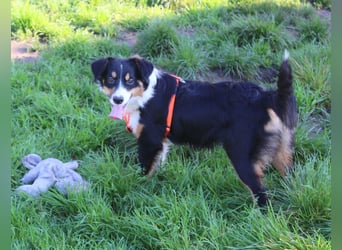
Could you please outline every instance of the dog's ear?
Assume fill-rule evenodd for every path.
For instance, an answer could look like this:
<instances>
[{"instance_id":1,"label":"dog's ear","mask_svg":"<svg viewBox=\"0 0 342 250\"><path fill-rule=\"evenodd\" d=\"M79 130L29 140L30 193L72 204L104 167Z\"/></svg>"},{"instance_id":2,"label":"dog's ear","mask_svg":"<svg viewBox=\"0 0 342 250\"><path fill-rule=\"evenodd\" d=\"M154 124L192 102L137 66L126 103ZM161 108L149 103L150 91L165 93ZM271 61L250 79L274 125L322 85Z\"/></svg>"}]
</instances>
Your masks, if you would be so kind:
<instances>
[{"instance_id":1,"label":"dog's ear","mask_svg":"<svg viewBox=\"0 0 342 250\"><path fill-rule=\"evenodd\" d=\"M93 72L94 77L94 81L100 81L100 83L103 79L103 74L104 74L107 67L109 61L113 59L112 57L108 57L106 58L102 58L95 61L91 64L92 74Z\"/></svg>"},{"instance_id":2,"label":"dog's ear","mask_svg":"<svg viewBox=\"0 0 342 250\"><path fill-rule=\"evenodd\" d=\"M133 61L135 65L137 70L138 76L143 83L146 88L149 83L149 78L153 71L153 69L154 67L152 63L139 56L132 56L134 57L130 57L129 60Z\"/></svg>"}]
</instances>

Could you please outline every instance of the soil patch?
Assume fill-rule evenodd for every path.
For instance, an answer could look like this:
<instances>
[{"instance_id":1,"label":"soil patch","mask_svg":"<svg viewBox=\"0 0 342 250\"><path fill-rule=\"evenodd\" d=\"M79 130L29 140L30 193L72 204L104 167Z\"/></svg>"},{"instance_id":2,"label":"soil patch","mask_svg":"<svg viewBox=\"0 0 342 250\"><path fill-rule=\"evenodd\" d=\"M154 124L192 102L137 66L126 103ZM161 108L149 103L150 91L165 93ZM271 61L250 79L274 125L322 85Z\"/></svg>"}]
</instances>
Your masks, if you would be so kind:
<instances>
[{"instance_id":1,"label":"soil patch","mask_svg":"<svg viewBox=\"0 0 342 250\"><path fill-rule=\"evenodd\" d=\"M128 31L122 31L119 35L115 40L118 42L126 44L128 47L132 48L136 45L137 41L137 34L136 32Z\"/></svg>"},{"instance_id":2,"label":"soil patch","mask_svg":"<svg viewBox=\"0 0 342 250\"><path fill-rule=\"evenodd\" d=\"M38 51L34 51L33 48L32 44L31 44L28 42L18 41L12 40L11 43L11 60L19 60L27 62L32 62L36 61L39 57L39 55Z\"/></svg>"},{"instance_id":3,"label":"soil patch","mask_svg":"<svg viewBox=\"0 0 342 250\"><path fill-rule=\"evenodd\" d=\"M316 11L316 13L320 18L328 23L328 28L330 33L331 29L331 11L322 9L320 9Z\"/></svg>"}]
</instances>

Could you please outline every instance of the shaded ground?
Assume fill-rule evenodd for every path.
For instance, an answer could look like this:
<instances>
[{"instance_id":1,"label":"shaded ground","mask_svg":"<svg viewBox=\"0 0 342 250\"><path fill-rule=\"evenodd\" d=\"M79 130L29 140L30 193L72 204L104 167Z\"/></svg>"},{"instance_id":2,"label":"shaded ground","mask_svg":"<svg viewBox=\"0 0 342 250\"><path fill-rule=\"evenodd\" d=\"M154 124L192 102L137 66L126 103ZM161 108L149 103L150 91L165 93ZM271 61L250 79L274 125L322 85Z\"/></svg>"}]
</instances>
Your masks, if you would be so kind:
<instances>
[{"instance_id":1,"label":"shaded ground","mask_svg":"<svg viewBox=\"0 0 342 250\"><path fill-rule=\"evenodd\" d=\"M132 48L136 45L137 39L137 34L136 32L128 31L122 31L116 39L115 39L117 42L124 43L131 48Z\"/></svg>"}]
</instances>

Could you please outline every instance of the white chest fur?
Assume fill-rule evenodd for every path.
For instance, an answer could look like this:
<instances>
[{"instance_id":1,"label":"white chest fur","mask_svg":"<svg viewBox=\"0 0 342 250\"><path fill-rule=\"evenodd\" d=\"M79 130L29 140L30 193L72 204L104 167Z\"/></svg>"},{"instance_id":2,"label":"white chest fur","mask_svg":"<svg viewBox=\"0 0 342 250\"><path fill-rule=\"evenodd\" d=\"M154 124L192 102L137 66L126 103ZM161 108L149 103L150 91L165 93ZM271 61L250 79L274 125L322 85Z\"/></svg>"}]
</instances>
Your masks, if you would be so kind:
<instances>
[{"instance_id":1,"label":"white chest fur","mask_svg":"<svg viewBox=\"0 0 342 250\"><path fill-rule=\"evenodd\" d=\"M142 125L139 123L140 117L140 112L139 110L135 110L135 111L130 112L130 118L128 124L128 126L132 129L132 133L137 137L140 137L138 136L138 132L139 128L138 127Z\"/></svg>"}]
</instances>

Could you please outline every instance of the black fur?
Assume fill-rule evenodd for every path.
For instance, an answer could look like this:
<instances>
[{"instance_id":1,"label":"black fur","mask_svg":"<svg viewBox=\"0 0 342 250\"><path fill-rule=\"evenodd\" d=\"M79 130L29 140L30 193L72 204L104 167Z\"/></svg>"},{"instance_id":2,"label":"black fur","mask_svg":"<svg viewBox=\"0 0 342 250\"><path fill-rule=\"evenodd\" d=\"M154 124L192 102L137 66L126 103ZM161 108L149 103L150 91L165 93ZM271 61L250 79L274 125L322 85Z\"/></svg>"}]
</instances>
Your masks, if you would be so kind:
<instances>
[{"instance_id":1,"label":"black fur","mask_svg":"<svg viewBox=\"0 0 342 250\"><path fill-rule=\"evenodd\" d=\"M268 198L262 179L263 175L262 170L268 164L273 163L282 174L286 174L286 168L291 166L294 140L294 130L297 120L295 96L293 92L291 68L286 58L281 64L278 77L278 89L274 91L266 91L254 83L248 82L235 83L229 82L210 83L187 80L180 82L177 90L171 131L167 138L174 144L189 144L199 148L208 147L218 144L223 146L242 182L250 189L260 206L265 205ZM138 157L145 174L149 173L159 159L159 155L163 149L164 138L169 101L176 88L176 78L166 73L161 72L154 87L154 94L144 105L139 107L140 115L139 123L144 126L138 137ZM121 59L121 62L128 63L128 67L134 68L136 79L143 81L146 89L154 66L143 58L135 58ZM95 79L99 79L99 75L107 74L106 69L117 67L103 59L93 62L92 68Z\"/></svg>"}]
</instances>

